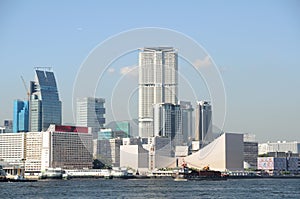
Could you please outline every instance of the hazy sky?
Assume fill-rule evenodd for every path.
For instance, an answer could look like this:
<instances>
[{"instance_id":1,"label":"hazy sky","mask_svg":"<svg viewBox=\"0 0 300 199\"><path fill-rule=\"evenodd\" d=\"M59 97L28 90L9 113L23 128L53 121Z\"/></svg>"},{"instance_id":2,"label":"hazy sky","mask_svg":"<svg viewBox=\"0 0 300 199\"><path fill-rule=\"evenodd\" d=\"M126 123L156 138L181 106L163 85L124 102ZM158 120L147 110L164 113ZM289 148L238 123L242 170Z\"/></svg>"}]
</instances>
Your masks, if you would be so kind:
<instances>
[{"instance_id":1,"label":"hazy sky","mask_svg":"<svg viewBox=\"0 0 300 199\"><path fill-rule=\"evenodd\" d=\"M26 98L26 93L20 77L21 74L27 82L34 79L34 66L52 66L56 76L61 99L63 103L63 119L65 123L73 122L72 115L72 97L73 85L81 65L92 50L99 44L108 38L121 32L135 28L152 27L158 27L171 29L187 35L204 47L220 70L226 91L227 103L225 130L236 132L245 132L255 134L258 141L295 140L300 141L300 131L298 124L300 117L300 2L296 0L267 1L152 1L20 1L0 0L0 65L1 69L0 88L0 121L2 125L4 119L12 119L13 100ZM107 80L112 79L117 82L124 81L116 90L137 84L137 74L135 70L130 73L125 73L138 64L137 52L132 52L114 62L107 72ZM116 85L102 86L101 82L96 96L110 98L111 89ZM193 89L200 91L196 98L208 98L205 86L195 83ZM128 106L132 116L136 115L137 105L135 100L129 101ZM183 60L179 60L179 66L188 64ZM137 98L137 91L131 94L132 99ZM112 115L108 109L108 122L112 119ZM106 99L110 108L111 99ZM119 112L127 111L127 106L123 109ZM120 113L120 119L125 119Z\"/></svg>"}]
</instances>

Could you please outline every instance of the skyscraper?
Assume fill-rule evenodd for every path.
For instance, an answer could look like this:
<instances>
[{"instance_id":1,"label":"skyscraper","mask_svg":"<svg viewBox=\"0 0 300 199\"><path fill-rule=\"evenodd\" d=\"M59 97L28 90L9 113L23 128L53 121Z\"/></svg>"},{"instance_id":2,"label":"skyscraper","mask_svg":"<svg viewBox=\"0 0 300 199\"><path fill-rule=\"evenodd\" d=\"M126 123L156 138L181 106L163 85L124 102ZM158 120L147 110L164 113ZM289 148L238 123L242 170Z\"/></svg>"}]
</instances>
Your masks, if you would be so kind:
<instances>
[{"instance_id":1,"label":"skyscraper","mask_svg":"<svg viewBox=\"0 0 300 199\"><path fill-rule=\"evenodd\" d=\"M200 145L202 146L205 145L209 136L212 136L212 111L210 102L206 101L200 101L198 102L197 103L196 111L195 124L195 139L196 141L200 141Z\"/></svg>"},{"instance_id":2,"label":"skyscraper","mask_svg":"<svg viewBox=\"0 0 300 199\"><path fill-rule=\"evenodd\" d=\"M41 68L35 68L35 81L30 81L30 96L29 115L30 131L34 132L47 130L50 124L55 124L60 125L62 122L62 105L60 99L59 101L59 96L56 82L54 74L51 68L45 67Z\"/></svg>"},{"instance_id":3,"label":"skyscraper","mask_svg":"<svg viewBox=\"0 0 300 199\"><path fill-rule=\"evenodd\" d=\"M14 133L21 132L28 132L29 128L28 129L29 123L29 105L28 101L16 100L14 101L13 120L13 131Z\"/></svg>"},{"instance_id":4,"label":"skyscraper","mask_svg":"<svg viewBox=\"0 0 300 199\"><path fill-rule=\"evenodd\" d=\"M180 105L182 116L182 130L183 138L186 143L190 142L194 138L193 129L193 118L192 114L194 110L192 106L191 102L187 101L179 101L178 104Z\"/></svg>"},{"instance_id":5,"label":"skyscraper","mask_svg":"<svg viewBox=\"0 0 300 199\"><path fill-rule=\"evenodd\" d=\"M165 137L169 137L173 147L181 145L183 141L182 128L182 117L180 107L180 105L177 105L169 103L162 103L160 104L155 104L154 106L153 117L154 123L153 121L154 127L154 136Z\"/></svg>"},{"instance_id":6,"label":"skyscraper","mask_svg":"<svg viewBox=\"0 0 300 199\"><path fill-rule=\"evenodd\" d=\"M155 47L151 48L144 48L139 54L139 137L148 137L153 136L153 104L164 103L170 103L175 104L177 103L178 83L178 67L177 52L174 48L170 47Z\"/></svg>"},{"instance_id":7,"label":"skyscraper","mask_svg":"<svg viewBox=\"0 0 300 199\"><path fill-rule=\"evenodd\" d=\"M105 120L104 116L105 112L104 103L105 105L105 99L101 98L87 97L83 98L79 98L77 99L76 110L76 125L79 126L92 127L92 132L94 136L94 139L97 135L97 133L101 127L102 129L104 124L105 124Z\"/></svg>"}]
</instances>

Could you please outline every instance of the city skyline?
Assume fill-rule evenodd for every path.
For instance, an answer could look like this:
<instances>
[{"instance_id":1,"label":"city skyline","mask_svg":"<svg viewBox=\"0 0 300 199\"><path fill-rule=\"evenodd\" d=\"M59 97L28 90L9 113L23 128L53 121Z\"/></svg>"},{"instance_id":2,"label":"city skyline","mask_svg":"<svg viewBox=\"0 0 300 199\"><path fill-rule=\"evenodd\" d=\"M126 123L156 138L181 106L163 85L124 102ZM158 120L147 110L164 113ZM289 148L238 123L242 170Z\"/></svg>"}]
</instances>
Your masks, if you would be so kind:
<instances>
[{"instance_id":1,"label":"city skyline","mask_svg":"<svg viewBox=\"0 0 300 199\"><path fill-rule=\"evenodd\" d=\"M0 56L0 65L5 74L1 79L1 85L0 114L0 121L13 118L13 100L27 98L19 75L23 75L27 82L32 79L33 70L34 66L52 66L55 73L63 109L63 123L73 122L71 100L73 85L81 63L93 48L110 36L129 29L150 26L169 28L186 34L202 45L208 52L215 63L219 66L225 86L227 98L227 113L225 125L225 131L254 133L259 141L298 140L299 129L296 124L299 118L299 96L297 92L299 68L299 61L297 55L299 51L299 14L295 11L299 2L293 1L286 3L280 1L250 2L246 3L231 1L225 4L210 4L203 2L192 2L188 4L177 3L175 12L166 10L167 3L161 3L157 12L165 12L174 16L173 20L164 18L159 21L157 16L153 17L147 17L149 3L142 4L135 14L129 14L131 10L130 6L123 5L124 11L114 7L113 3L96 4L94 8L83 3L74 3L71 10L66 9L71 2L57 3L35 3L33 7L30 3L19 4L10 3L4 1L0 7L1 19L0 24L3 29L0 39L2 46ZM117 79L124 76L128 82L136 82L138 77L134 73L134 68L137 64L136 55L130 54L115 62L110 70L110 77ZM205 58L196 63L203 66L209 64L210 58ZM107 91L101 91L95 96L107 99ZM113 9L113 18L106 21L104 16L111 16L105 11ZM206 100L207 94L199 95L197 100ZM284 107L285 113L279 114L281 103ZM181 12L186 15L175 15L180 7ZM195 100L179 98L182 100L190 100L195 107ZM185 63L179 60L179 70ZM7 85L13 85L15 89L9 89ZM102 12L96 12L97 8L101 8ZM53 17L54 8L57 14ZM86 14L79 16L78 12ZM136 13L141 17L136 19Z\"/></svg>"}]
</instances>

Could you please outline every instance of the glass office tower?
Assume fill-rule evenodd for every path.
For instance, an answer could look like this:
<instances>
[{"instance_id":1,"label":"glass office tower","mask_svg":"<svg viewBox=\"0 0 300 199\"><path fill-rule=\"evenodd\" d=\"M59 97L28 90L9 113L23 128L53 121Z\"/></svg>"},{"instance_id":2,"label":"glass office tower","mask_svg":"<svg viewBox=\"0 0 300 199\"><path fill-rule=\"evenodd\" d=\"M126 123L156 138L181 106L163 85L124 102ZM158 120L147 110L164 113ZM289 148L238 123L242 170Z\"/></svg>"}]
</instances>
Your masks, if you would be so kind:
<instances>
[{"instance_id":1,"label":"glass office tower","mask_svg":"<svg viewBox=\"0 0 300 199\"><path fill-rule=\"evenodd\" d=\"M13 131L14 133L21 132L28 132L29 128L29 105L28 101L16 100L14 101L13 120Z\"/></svg>"},{"instance_id":2,"label":"glass office tower","mask_svg":"<svg viewBox=\"0 0 300 199\"><path fill-rule=\"evenodd\" d=\"M34 132L39 131L43 131L47 130L50 124L55 124L60 125L62 122L62 105L60 99L59 101L59 96L56 82L54 74L50 68L37 68L35 71L35 81L31 81L30 88L30 107L30 131Z\"/></svg>"}]
</instances>

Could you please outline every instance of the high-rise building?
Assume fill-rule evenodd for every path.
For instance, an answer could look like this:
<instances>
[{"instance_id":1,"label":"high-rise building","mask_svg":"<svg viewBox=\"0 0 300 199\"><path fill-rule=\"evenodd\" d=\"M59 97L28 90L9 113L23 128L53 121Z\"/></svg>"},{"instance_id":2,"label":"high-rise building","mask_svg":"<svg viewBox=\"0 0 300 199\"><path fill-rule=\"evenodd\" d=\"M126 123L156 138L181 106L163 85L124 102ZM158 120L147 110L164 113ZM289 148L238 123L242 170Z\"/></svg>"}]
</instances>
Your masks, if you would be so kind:
<instances>
[{"instance_id":1,"label":"high-rise building","mask_svg":"<svg viewBox=\"0 0 300 199\"><path fill-rule=\"evenodd\" d=\"M87 97L83 98L79 98L77 99L76 112L76 125L79 126L91 127L92 128L92 132L95 139L97 136L97 132L104 126L105 122L105 116L104 118L105 110L104 106L105 102L105 99L101 98Z\"/></svg>"},{"instance_id":2,"label":"high-rise building","mask_svg":"<svg viewBox=\"0 0 300 199\"><path fill-rule=\"evenodd\" d=\"M183 141L182 128L182 118L181 114L180 105L177 105L169 103L163 103L159 104L155 104L153 107L154 132L153 133L154 136L165 137L170 138L170 142L172 143L173 149L174 150L176 145L177 146L182 145Z\"/></svg>"},{"instance_id":3,"label":"high-rise building","mask_svg":"<svg viewBox=\"0 0 300 199\"><path fill-rule=\"evenodd\" d=\"M177 103L178 83L178 57L177 50L171 47L155 47L151 48L143 48L139 55L139 137L148 137L153 136L153 104L164 103L170 103L175 104Z\"/></svg>"},{"instance_id":4,"label":"high-rise building","mask_svg":"<svg viewBox=\"0 0 300 199\"><path fill-rule=\"evenodd\" d=\"M13 120L13 131L14 133L21 132L28 132L29 128L29 105L28 101L16 100L14 101Z\"/></svg>"},{"instance_id":5,"label":"high-rise building","mask_svg":"<svg viewBox=\"0 0 300 199\"><path fill-rule=\"evenodd\" d=\"M194 109L193 108L191 102L187 101L179 101L178 104L180 105L182 117L182 130L183 138L186 143L190 143L193 139L194 138L193 129L193 118L192 114Z\"/></svg>"},{"instance_id":6,"label":"high-rise building","mask_svg":"<svg viewBox=\"0 0 300 199\"><path fill-rule=\"evenodd\" d=\"M196 141L200 141L200 145L203 146L207 144L208 141L209 143L208 137L212 135L212 110L210 102L206 101L200 101L198 102L197 103L196 111L195 124L195 139Z\"/></svg>"},{"instance_id":7,"label":"high-rise building","mask_svg":"<svg viewBox=\"0 0 300 199\"><path fill-rule=\"evenodd\" d=\"M55 124L60 125L62 122L62 105L60 99L59 101L59 96L56 82L54 74L51 70L51 68L36 68L35 73L35 81L30 81L30 94L29 117L29 125L30 131L34 132L43 131L47 130L50 124Z\"/></svg>"}]
</instances>

